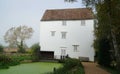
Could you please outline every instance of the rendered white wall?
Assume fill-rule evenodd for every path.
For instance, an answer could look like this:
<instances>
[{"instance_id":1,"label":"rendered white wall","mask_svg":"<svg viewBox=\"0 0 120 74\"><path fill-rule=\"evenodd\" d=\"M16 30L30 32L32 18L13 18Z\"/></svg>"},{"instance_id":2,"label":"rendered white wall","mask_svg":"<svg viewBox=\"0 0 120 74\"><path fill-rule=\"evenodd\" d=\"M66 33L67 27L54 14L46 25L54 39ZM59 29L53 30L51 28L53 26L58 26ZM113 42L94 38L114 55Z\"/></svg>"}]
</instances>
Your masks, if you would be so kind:
<instances>
[{"instance_id":1,"label":"rendered white wall","mask_svg":"<svg viewBox=\"0 0 120 74\"><path fill-rule=\"evenodd\" d=\"M90 61L94 61L94 50L92 46L94 38L93 32L94 28L94 24L93 20L85 20L86 22L85 26L81 26L81 21L79 20L70 20L65 22L68 24L65 26L62 25L62 21L41 21L40 26L40 41L41 51L54 51L54 56L55 54L56 58L60 58L61 53L61 49L63 49L63 48L60 48L63 47L67 47L65 48L64 49L66 50L66 55L67 53L70 57L74 58L85 57L89 57ZM66 39L62 39L61 36L61 32L63 31L67 32L67 34ZM71 45L79 45L78 50L77 52L74 52L73 46ZM56 35L52 37L51 35L51 31L56 31L55 34Z\"/></svg>"}]
</instances>

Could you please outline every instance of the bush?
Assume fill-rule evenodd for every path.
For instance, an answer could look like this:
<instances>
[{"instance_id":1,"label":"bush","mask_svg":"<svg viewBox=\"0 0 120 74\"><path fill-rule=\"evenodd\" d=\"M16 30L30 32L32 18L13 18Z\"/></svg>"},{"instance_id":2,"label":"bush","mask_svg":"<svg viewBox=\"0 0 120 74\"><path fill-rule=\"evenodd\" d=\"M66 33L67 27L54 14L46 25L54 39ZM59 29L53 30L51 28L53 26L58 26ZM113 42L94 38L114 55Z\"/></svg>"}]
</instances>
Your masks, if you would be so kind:
<instances>
[{"instance_id":1,"label":"bush","mask_svg":"<svg viewBox=\"0 0 120 74\"><path fill-rule=\"evenodd\" d=\"M9 66L17 65L20 64L20 61L16 59L14 59L8 56L4 55L0 55L0 69L5 68L9 68Z\"/></svg>"},{"instance_id":2,"label":"bush","mask_svg":"<svg viewBox=\"0 0 120 74\"><path fill-rule=\"evenodd\" d=\"M12 60L10 58L4 55L0 55L0 69L3 68L8 68L9 66L9 62Z\"/></svg>"},{"instance_id":3,"label":"bush","mask_svg":"<svg viewBox=\"0 0 120 74\"><path fill-rule=\"evenodd\" d=\"M21 61L28 60L32 60L32 58L30 54L13 54L15 55L10 55L11 57L12 58L17 60L21 62Z\"/></svg>"},{"instance_id":4,"label":"bush","mask_svg":"<svg viewBox=\"0 0 120 74\"><path fill-rule=\"evenodd\" d=\"M38 43L36 44L35 44L31 46L32 54L32 61L36 61L34 62L39 61L40 57L40 47Z\"/></svg>"},{"instance_id":5,"label":"bush","mask_svg":"<svg viewBox=\"0 0 120 74\"><path fill-rule=\"evenodd\" d=\"M49 74L85 74L84 69L81 63L78 59L72 59L68 58L67 60L66 58L63 64L63 67L62 67L58 69L55 69L54 67L54 72L48 73Z\"/></svg>"},{"instance_id":6,"label":"bush","mask_svg":"<svg viewBox=\"0 0 120 74\"><path fill-rule=\"evenodd\" d=\"M76 66L82 66L79 60L77 59L73 59L67 58L69 59L66 59L64 64L63 65L64 67L68 69L72 68Z\"/></svg>"}]
</instances>

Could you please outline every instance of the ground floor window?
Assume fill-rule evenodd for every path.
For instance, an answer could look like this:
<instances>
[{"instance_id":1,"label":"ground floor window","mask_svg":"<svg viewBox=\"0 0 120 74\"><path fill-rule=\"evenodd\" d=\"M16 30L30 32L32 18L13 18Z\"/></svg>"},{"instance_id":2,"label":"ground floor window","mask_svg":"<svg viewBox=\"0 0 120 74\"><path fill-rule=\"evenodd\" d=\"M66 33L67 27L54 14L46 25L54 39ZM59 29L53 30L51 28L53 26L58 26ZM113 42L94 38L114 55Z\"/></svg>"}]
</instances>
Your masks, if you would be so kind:
<instances>
[{"instance_id":1,"label":"ground floor window","mask_svg":"<svg viewBox=\"0 0 120 74\"><path fill-rule=\"evenodd\" d=\"M66 47L61 47L61 59L64 59L66 56Z\"/></svg>"},{"instance_id":2,"label":"ground floor window","mask_svg":"<svg viewBox=\"0 0 120 74\"><path fill-rule=\"evenodd\" d=\"M73 45L73 49L75 53L76 51L77 53L79 45Z\"/></svg>"}]
</instances>

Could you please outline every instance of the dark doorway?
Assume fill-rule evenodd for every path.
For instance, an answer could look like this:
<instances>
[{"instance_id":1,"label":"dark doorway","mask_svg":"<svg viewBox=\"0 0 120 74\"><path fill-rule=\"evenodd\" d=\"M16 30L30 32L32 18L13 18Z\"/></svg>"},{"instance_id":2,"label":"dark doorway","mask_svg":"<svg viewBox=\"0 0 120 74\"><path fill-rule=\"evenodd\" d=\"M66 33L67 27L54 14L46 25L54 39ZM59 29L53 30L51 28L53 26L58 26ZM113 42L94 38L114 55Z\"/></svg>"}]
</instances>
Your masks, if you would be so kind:
<instances>
[{"instance_id":1,"label":"dark doorway","mask_svg":"<svg viewBox=\"0 0 120 74\"><path fill-rule=\"evenodd\" d=\"M42 59L54 59L54 51L40 51L41 60Z\"/></svg>"}]
</instances>

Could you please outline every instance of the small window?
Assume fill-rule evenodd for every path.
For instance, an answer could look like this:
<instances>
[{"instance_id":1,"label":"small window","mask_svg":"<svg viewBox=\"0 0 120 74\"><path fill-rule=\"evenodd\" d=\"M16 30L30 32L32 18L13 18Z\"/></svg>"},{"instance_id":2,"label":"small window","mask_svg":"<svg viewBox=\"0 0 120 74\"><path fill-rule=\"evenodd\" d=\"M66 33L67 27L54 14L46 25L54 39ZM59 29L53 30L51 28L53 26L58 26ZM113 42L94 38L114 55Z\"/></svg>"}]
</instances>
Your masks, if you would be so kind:
<instances>
[{"instance_id":1,"label":"small window","mask_svg":"<svg viewBox=\"0 0 120 74\"><path fill-rule=\"evenodd\" d=\"M79 51L78 50L79 45L73 45L74 51L75 52Z\"/></svg>"},{"instance_id":2,"label":"small window","mask_svg":"<svg viewBox=\"0 0 120 74\"><path fill-rule=\"evenodd\" d=\"M85 26L85 20L81 20L81 25L84 26Z\"/></svg>"},{"instance_id":3,"label":"small window","mask_svg":"<svg viewBox=\"0 0 120 74\"><path fill-rule=\"evenodd\" d=\"M66 39L66 33L68 32L61 32L62 36L62 39Z\"/></svg>"},{"instance_id":4,"label":"small window","mask_svg":"<svg viewBox=\"0 0 120 74\"><path fill-rule=\"evenodd\" d=\"M62 25L65 26L66 26L66 21L62 21Z\"/></svg>"},{"instance_id":5,"label":"small window","mask_svg":"<svg viewBox=\"0 0 120 74\"><path fill-rule=\"evenodd\" d=\"M55 32L57 31L51 31L51 36L55 36Z\"/></svg>"}]
</instances>

